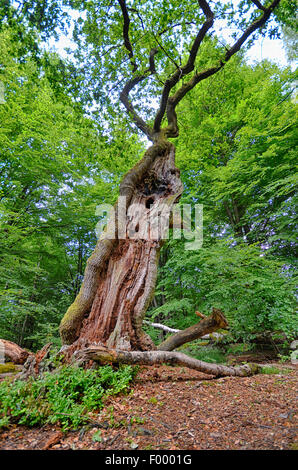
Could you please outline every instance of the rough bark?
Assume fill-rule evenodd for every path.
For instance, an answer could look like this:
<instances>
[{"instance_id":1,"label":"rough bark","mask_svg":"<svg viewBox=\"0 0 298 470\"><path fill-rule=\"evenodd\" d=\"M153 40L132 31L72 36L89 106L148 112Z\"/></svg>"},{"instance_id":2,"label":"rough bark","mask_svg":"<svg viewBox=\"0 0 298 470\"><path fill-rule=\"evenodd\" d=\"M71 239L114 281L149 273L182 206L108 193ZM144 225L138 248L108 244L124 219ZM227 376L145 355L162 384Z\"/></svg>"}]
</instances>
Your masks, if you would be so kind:
<instances>
[{"instance_id":1,"label":"rough bark","mask_svg":"<svg viewBox=\"0 0 298 470\"><path fill-rule=\"evenodd\" d=\"M164 229L167 225L167 215L164 208L168 209L168 215L172 206L182 194L182 184L180 180L179 171L175 166L175 147L168 141L160 139L147 150L143 158L124 178L120 186L120 196L126 196L127 217L121 223L116 212L116 237L110 237L114 226L113 221L109 222L94 251L88 261L81 289L74 303L68 310L61 322L60 331L63 344L71 345L66 354L71 355L74 351L95 343L112 348L127 350L145 350L154 348L152 341L142 330L142 321L154 293L159 255L160 250L166 236Z\"/></svg>"},{"instance_id":2,"label":"rough bark","mask_svg":"<svg viewBox=\"0 0 298 470\"><path fill-rule=\"evenodd\" d=\"M22 348L18 345L10 341L1 339L0 344L1 352L3 352L4 358L6 362L11 362L15 364L19 364L21 365L25 363L28 358L32 353Z\"/></svg>"},{"instance_id":3,"label":"rough bark","mask_svg":"<svg viewBox=\"0 0 298 470\"><path fill-rule=\"evenodd\" d=\"M183 344L194 340L202 337L207 334L209 334L221 328L226 328L228 324L223 314L220 309L213 308L212 315L203 319L198 323L189 327L189 328L182 330L171 336L159 345L157 349L163 351L171 351L175 349Z\"/></svg>"},{"instance_id":4,"label":"rough bark","mask_svg":"<svg viewBox=\"0 0 298 470\"><path fill-rule=\"evenodd\" d=\"M73 358L79 365L89 361L95 361L104 364L110 363L138 365L149 365L164 364L184 366L198 371L218 377L227 376L248 376L256 374L260 371L260 367L256 364L248 364L236 367L230 367L223 365L207 363L190 357L180 352L160 351L132 351L112 350L98 346L93 346L75 353Z\"/></svg>"}]
</instances>

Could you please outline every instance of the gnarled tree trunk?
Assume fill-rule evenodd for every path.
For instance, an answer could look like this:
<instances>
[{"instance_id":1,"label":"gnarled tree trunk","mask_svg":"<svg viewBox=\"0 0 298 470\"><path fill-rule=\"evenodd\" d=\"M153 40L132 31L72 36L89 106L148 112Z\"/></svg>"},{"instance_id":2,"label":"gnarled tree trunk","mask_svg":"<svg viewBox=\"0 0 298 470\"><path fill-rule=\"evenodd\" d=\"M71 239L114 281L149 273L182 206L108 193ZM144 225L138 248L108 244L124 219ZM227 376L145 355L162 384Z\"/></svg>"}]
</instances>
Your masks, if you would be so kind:
<instances>
[{"instance_id":1,"label":"gnarled tree trunk","mask_svg":"<svg viewBox=\"0 0 298 470\"><path fill-rule=\"evenodd\" d=\"M154 293L159 253L167 233L168 222L171 208L181 195L182 187L179 171L175 166L175 146L166 140L160 139L149 148L140 162L123 178L120 188L121 204L116 204L116 220L110 220L87 264L82 287L77 297L66 313L60 325L60 332L63 343L69 345L67 356L71 355L74 351L95 344L125 350L142 350L155 349L152 341L142 330L142 321ZM126 218L121 217L120 207L127 212ZM116 226L116 236L113 236L113 231Z\"/></svg>"},{"instance_id":2,"label":"gnarled tree trunk","mask_svg":"<svg viewBox=\"0 0 298 470\"><path fill-rule=\"evenodd\" d=\"M164 205L170 209L182 192L182 186L174 160L175 148L166 138L178 137L179 132L176 108L182 99L199 83L217 73L258 29L263 27L281 0L274 0L265 7L259 2L253 2L262 13L255 12L249 24L232 46L226 49L221 58L208 67L197 71L195 65L196 58L201 45L207 34L213 26L215 16L207 0L199 0L198 5L205 18L203 22L199 13L197 30L193 41L189 43L184 65L176 66L166 79L161 92L160 104L151 127L135 110L130 92L145 83L149 77L156 77L155 55L161 50L168 56L166 50L156 38L149 54L145 59L150 64L147 68L140 53L141 49L135 54L136 44L130 40L130 11L125 0L118 0L123 22L122 36L129 66L119 98L135 125L154 143L147 151L142 159L124 178L120 187L120 197L126 197L125 208L129 210L128 217L120 223L116 215L116 236L111 236L115 224L109 223L106 230L99 240L92 255L88 260L83 283L79 293L61 321L60 332L63 343L69 346L67 355L94 343L110 348L130 351L135 349L142 350L153 348L152 342L142 331L142 320L154 291L157 269L158 258L165 234L162 230L148 234L148 218L154 215L154 222L162 228ZM162 129L163 117L167 119L167 126ZM129 236L131 231L136 232L133 238ZM120 215L120 205L115 211Z\"/></svg>"}]
</instances>

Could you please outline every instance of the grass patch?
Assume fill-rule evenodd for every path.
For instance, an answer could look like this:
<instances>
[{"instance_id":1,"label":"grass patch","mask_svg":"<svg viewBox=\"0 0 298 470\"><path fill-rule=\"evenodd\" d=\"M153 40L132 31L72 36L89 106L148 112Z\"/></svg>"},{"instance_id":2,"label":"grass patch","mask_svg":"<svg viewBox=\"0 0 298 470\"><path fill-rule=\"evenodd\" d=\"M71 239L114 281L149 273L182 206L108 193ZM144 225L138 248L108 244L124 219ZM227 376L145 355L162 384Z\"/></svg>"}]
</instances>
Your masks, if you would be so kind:
<instances>
[{"instance_id":1,"label":"grass patch","mask_svg":"<svg viewBox=\"0 0 298 470\"><path fill-rule=\"evenodd\" d=\"M37 426L47 423L60 423L63 430L76 429L88 421L88 412L102 409L104 399L109 396L128 391L129 386L136 374L137 369L130 366L123 366L116 370L108 365L95 370L91 369L87 370L75 367L64 366L51 373L47 372L41 377L37 379L31 378L27 381L17 380L11 383L4 381L0 383L0 425L7 427L11 423L23 424L30 427Z\"/></svg>"},{"instance_id":2,"label":"grass patch","mask_svg":"<svg viewBox=\"0 0 298 470\"><path fill-rule=\"evenodd\" d=\"M19 370L16 366L15 364L8 362L9 363L1 364L0 365L0 374L5 373L15 373L19 372Z\"/></svg>"},{"instance_id":3,"label":"grass patch","mask_svg":"<svg viewBox=\"0 0 298 470\"><path fill-rule=\"evenodd\" d=\"M274 366L263 366L261 369L261 373L264 374L270 375L271 374L281 374L282 371L278 368Z\"/></svg>"},{"instance_id":4,"label":"grass patch","mask_svg":"<svg viewBox=\"0 0 298 470\"><path fill-rule=\"evenodd\" d=\"M205 346L201 347L199 346L195 348L190 347L186 352L186 350L182 351L197 359L198 359L205 362L212 363L225 363L226 361L226 353L221 349L217 347L213 346Z\"/></svg>"}]
</instances>

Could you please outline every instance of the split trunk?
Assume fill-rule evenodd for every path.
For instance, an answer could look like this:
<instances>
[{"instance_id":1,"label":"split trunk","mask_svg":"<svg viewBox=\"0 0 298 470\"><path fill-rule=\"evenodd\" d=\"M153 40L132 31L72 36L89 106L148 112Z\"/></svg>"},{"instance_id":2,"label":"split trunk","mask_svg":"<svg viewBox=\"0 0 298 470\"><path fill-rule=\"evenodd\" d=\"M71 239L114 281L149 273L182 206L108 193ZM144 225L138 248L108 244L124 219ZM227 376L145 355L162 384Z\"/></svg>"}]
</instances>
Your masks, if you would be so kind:
<instances>
[{"instance_id":1,"label":"split trunk","mask_svg":"<svg viewBox=\"0 0 298 470\"><path fill-rule=\"evenodd\" d=\"M151 340L142 330L143 319L154 293L160 249L166 237L172 205L178 201L183 189L179 171L175 166L175 146L167 140L160 139L146 151L141 161L125 175L120 186L119 198L115 208L115 216L110 218L105 230L100 237L93 253L88 260L81 289L77 297L66 313L60 325L60 332L63 344L68 345L67 356L72 355L74 351L96 344L112 349L145 351L155 348Z\"/></svg>"}]
</instances>

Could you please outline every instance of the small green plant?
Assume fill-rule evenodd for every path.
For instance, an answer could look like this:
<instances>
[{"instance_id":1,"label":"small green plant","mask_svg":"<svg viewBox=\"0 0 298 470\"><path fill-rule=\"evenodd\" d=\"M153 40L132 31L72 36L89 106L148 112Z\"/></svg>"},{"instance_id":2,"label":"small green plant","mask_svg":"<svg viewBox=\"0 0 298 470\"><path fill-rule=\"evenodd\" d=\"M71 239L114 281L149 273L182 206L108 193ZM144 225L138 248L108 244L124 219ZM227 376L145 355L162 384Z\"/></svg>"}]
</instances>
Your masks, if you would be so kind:
<instances>
[{"instance_id":1,"label":"small green plant","mask_svg":"<svg viewBox=\"0 0 298 470\"><path fill-rule=\"evenodd\" d=\"M102 440L101 434L101 430L99 430L95 432L92 437L92 441L95 442L101 442Z\"/></svg>"},{"instance_id":2,"label":"small green plant","mask_svg":"<svg viewBox=\"0 0 298 470\"><path fill-rule=\"evenodd\" d=\"M202 361L212 363L222 363L226 362L226 356L224 352L219 348L215 347L201 347L203 348L199 348L196 350L192 349L190 352L191 356Z\"/></svg>"},{"instance_id":3,"label":"small green plant","mask_svg":"<svg viewBox=\"0 0 298 470\"><path fill-rule=\"evenodd\" d=\"M131 425L136 424L144 424L145 420L144 418L136 416L132 416L134 417L131 417L130 422Z\"/></svg>"},{"instance_id":4,"label":"small green plant","mask_svg":"<svg viewBox=\"0 0 298 470\"><path fill-rule=\"evenodd\" d=\"M103 409L103 400L108 396L115 395L128 390L129 386L135 375L134 369L130 366L124 366L115 371L110 365L94 370L86 370L76 367L64 366L53 372L46 372L38 380L30 379L26 382L19 380L10 383L3 381L0 385L0 416L2 425L8 426L7 419L12 423L17 423L29 426L35 426L47 423L60 423L63 430L75 429L89 421L87 413L93 410Z\"/></svg>"},{"instance_id":5,"label":"small green plant","mask_svg":"<svg viewBox=\"0 0 298 470\"><path fill-rule=\"evenodd\" d=\"M153 448L152 444L148 444L148 445L144 447L144 450L153 450Z\"/></svg>"},{"instance_id":6,"label":"small green plant","mask_svg":"<svg viewBox=\"0 0 298 470\"><path fill-rule=\"evenodd\" d=\"M245 343L237 343L235 344L230 344L227 348L227 353L230 354L240 354L245 353L252 350L255 347L251 344Z\"/></svg>"},{"instance_id":7,"label":"small green plant","mask_svg":"<svg viewBox=\"0 0 298 470\"><path fill-rule=\"evenodd\" d=\"M0 430L1 428L5 428L9 427L10 421L9 422L9 417L5 416L6 417L0 418Z\"/></svg>"},{"instance_id":8,"label":"small green plant","mask_svg":"<svg viewBox=\"0 0 298 470\"><path fill-rule=\"evenodd\" d=\"M278 367L270 366L265 366L261 368L261 373L264 374L279 374L281 373L280 369L276 368Z\"/></svg>"},{"instance_id":9,"label":"small green plant","mask_svg":"<svg viewBox=\"0 0 298 470\"><path fill-rule=\"evenodd\" d=\"M289 362L291 358L290 359L290 355L286 355L278 354L279 360L280 363L284 363Z\"/></svg>"},{"instance_id":10,"label":"small green plant","mask_svg":"<svg viewBox=\"0 0 298 470\"><path fill-rule=\"evenodd\" d=\"M148 402L152 404L157 405L158 403L158 401L156 397L152 397L148 399Z\"/></svg>"}]
</instances>

